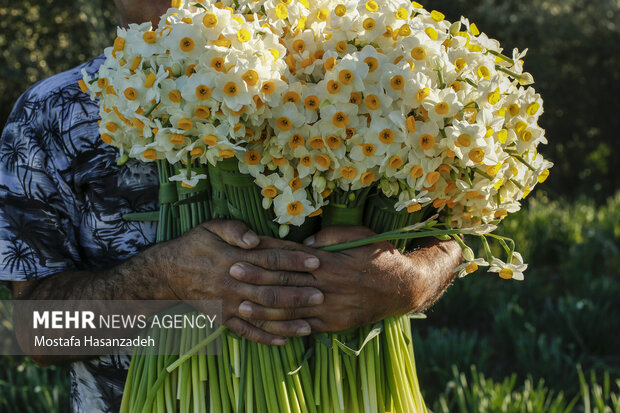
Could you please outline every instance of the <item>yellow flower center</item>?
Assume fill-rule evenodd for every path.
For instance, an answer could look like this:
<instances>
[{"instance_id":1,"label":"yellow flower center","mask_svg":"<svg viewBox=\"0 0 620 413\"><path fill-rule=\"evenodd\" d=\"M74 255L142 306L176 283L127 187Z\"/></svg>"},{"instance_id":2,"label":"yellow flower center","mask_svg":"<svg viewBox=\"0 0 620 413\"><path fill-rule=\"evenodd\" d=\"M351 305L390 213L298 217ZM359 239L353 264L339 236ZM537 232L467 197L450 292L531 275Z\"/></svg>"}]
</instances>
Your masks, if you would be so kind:
<instances>
[{"instance_id":1,"label":"yellow flower center","mask_svg":"<svg viewBox=\"0 0 620 413\"><path fill-rule=\"evenodd\" d=\"M469 274L473 273L478 270L478 265L474 262L472 262L468 265L467 265L465 269L467 274Z\"/></svg>"},{"instance_id":2,"label":"yellow flower center","mask_svg":"<svg viewBox=\"0 0 620 413\"><path fill-rule=\"evenodd\" d=\"M290 130L292 126L291 121L288 117L284 116L282 116L276 120L276 127L282 131L286 131Z\"/></svg>"},{"instance_id":3,"label":"yellow flower center","mask_svg":"<svg viewBox=\"0 0 620 413\"><path fill-rule=\"evenodd\" d=\"M198 99L202 101L206 100L210 98L212 93L211 89L205 85L199 85L195 90L195 94Z\"/></svg>"},{"instance_id":4,"label":"yellow flower center","mask_svg":"<svg viewBox=\"0 0 620 413\"><path fill-rule=\"evenodd\" d=\"M318 108L319 106L319 101L318 97L314 95L310 95L304 99L304 106L309 109L313 110Z\"/></svg>"},{"instance_id":5,"label":"yellow flower center","mask_svg":"<svg viewBox=\"0 0 620 413\"><path fill-rule=\"evenodd\" d=\"M226 83L226 85L224 87L224 93L228 96L233 96L237 95L238 91L238 87L236 83L231 81L231 82Z\"/></svg>"},{"instance_id":6,"label":"yellow flower center","mask_svg":"<svg viewBox=\"0 0 620 413\"><path fill-rule=\"evenodd\" d=\"M275 83L272 81L268 81L264 82L261 88L261 90L265 95L269 95L273 93L275 90Z\"/></svg>"},{"instance_id":7,"label":"yellow flower center","mask_svg":"<svg viewBox=\"0 0 620 413\"><path fill-rule=\"evenodd\" d=\"M277 194L277 189L273 186L270 185L262 189L262 193L265 197L270 198L274 198Z\"/></svg>"},{"instance_id":8,"label":"yellow flower center","mask_svg":"<svg viewBox=\"0 0 620 413\"><path fill-rule=\"evenodd\" d=\"M173 102L173 103L177 103L181 102L181 98L182 99L180 91L176 90L173 90L169 92L168 95L169 100Z\"/></svg>"},{"instance_id":9,"label":"yellow flower center","mask_svg":"<svg viewBox=\"0 0 620 413\"><path fill-rule=\"evenodd\" d=\"M467 147L471 145L472 139L470 135L466 134L462 134L457 138L457 142L456 142L458 145L459 146Z\"/></svg>"},{"instance_id":10,"label":"yellow flower center","mask_svg":"<svg viewBox=\"0 0 620 413\"><path fill-rule=\"evenodd\" d=\"M349 121L349 117L343 112L339 111L334 114L332 118L332 122L334 126L339 127L345 127L348 125Z\"/></svg>"},{"instance_id":11,"label":"yellow flower center","mask_svg":"<svg viewBox=\"0 0 620 413\"><path fill-rule=\"evenodd\" d=\"M261 159L261 155L256 151L252 150L247 152L245 156L245 160L248 165L255 165L259 163Z\"/></svg>"},{"instance_id":12,"label":"yellow flower center","mask_svg":"<svg viewBox=\"0 0 620 413\"><path fill-rule=\"evenodd\" d=\"M208 135L203 138L204 143L208 145L209 146L213 146L217 144L218 140L216 136L214 135Z\"/></svg>"},{"instance_id":13,"label":"yellow flower center","mask_svg":"<svg viewBox=\"0 0 620 413\"><path fill-rule=\"evenodd\" d=\"M193 50L195 46L195 44L194 40L188 37L184 37L180 42L180 46L181 50L185 52L189 52Z\"/></svg>"},{"instance_id":14,"label":"yellow flower center","mask_svg":"<svg viewBox=\"0 0 620 413\"><path fill-rule=\"evenodd\" d=\"M484 158L485 152L482 148L475 148L470 151L468 155L469 159L476 163L480 163L482 162Z\"/></svg>"},{"instance_id":15,"label":"yellow flower center","mask_svg":"<svg viewBox=\"0 0 620 413\"><path fill-rule=\"evenodd\" d=\"M294 190L300 189L302 186L302 182L300 178L299 177L295 177L288 184L291 189Z\"/></svg>"},{"instance_id":16,"label":"yellow flower center","mask_svg":"<svg viewBox=\"0 0 620 413\"><path fill-rule=\"evenodd\" d=\"M401 90L403 89L405 84L404 77L401 75L397 75L393 77L392 77L390 81L390 83L391 87L395 90Z\"/></svg>"},{"instance_id":17,"label":"yellow flower center","mask_svg":"<svg viewBox=\"0 0 620 413\"><path fill-rule=\"evenodd\" d=\"M218 17L213 13L207 13L203 18L203 25L208 28L212 28L218 25Z\"/></svg>"},{"instance_id":18,"label":"yellow flower center","mask_svg":"<svg viewBox=\"0 0 620 413\"><path fill-rule=\"evenodd\" d=\"M371 95L367 95L364 101L365 105L369 108L367 109L376 110L379 106L379 100L377 96L373 94L369 94Z\"/></svg>"},{"instance_id":19,"label":"yellow flower center","mask_svg":"<svg viewBox=\"0 0 620 413\"><path fill-rule=\"evenodd\" d=\"M249 31L245 29L241 28L237 33L237 37L239 41L243 43L247 42L251 40L251 35Z\"/></svg>"},{"instance_id":20,"label":"yellow flower center","mask_svg":"<svg viewBox=\"0 0 620 413\"><path fill-rule=\"evenodd\" d=\"M373 57L366 57L364 60L364 61L369 67L369 72L373 72L378 68L379 64L377 59Z\"/></svg>"},{"instance_id":21,"label":"yellow flower center","mask_svg":"<svg viewBox=\"0 0 620 413\"><path fill-rule=\"evenodd\" d=\"M448 103L444 101L440 102L435 105L435 112L440 115L444 115L448 113L450 109L450 107Z\"/></svg>"},{"instance_id":22,"label":"yellow flower center","mask_svg":"<svg viewBox=\"0 0 620 413\"><path fill-rule=\"evenodd\" d=\"M340 171L343 178L350 180L354 179L357 174L357 170L353 167L347 166L349 167L342 167Z\"/></svg>"},{"instance_id":23,"label":"yellow flower center","mask_svg":"<svg viewBox=\"0 0 620 413\"><path fill-rule=\"evenodd\" d=\"M321 136L316 136L312 138L311 138L309 142L309 146L314 149L319 149L324 147L324 142Z\"/></svg>"},{"instance_id":24,"label":"yellow flower center","mask_svg":"<svg viewBox=\"0 0 620 413\"><path fill-rule=\"evenodd\" d=\"M327 139L327 144L330 149L336 149L341 146L342 141L340 138L334 135L330 135Z\"/></svg>"},{"instance_id":25,"label":"yellow flower center","mask_svg":"<svg viewBox=\"0 0 620 413\"><path fill-rule=\"evenodd\" d=\"M387 144L391 144L394 140L394 133L391 129L387 128L386 128L379 133L378 137L381 142L387 145Z\"/></svg>"},{"instance_id":26,"label":"yellow flower center","mask_svg":"<svg viewBox=\"0 0 620 413\"><path fill-rule=\"evenodd\" d=\"M301 134L297 133L293 134L289 140L289 146L291 149L295 149L304 145L305 144L305 140L303 136Z\"/></svg>"},{"instance_id":27,"label":"yellow flower center","mask_svg":"<svg viewBox=\"0 0 620 413\"><path fill-rule=\"evenodd\" d=\"M403 164L402 158L400 156L394 155L389 160L389 167L393 169L397 169L401 167Z\"/></svg>"},{"instance_id":28,"label":"yellow flower center","mask_svg":"<svg viewBox=\"0 0 620 413\"><path fill-rule=\"evenodd\" d=\"M419 139L419 146L424 150L429 150L433 148L435 144L435 139L432 135L428 134L423 134Z\"/></svg>"},{"instance_id":29,"label":"yellow flower center","mask_svg":"<svg viewBox=\"0 0 620 413\"><path fill-rule=\"evenodd\" d=\"M340 85L337 81L331 80L329 80L326 87L329 94L335 94L339 92L340 90Z\"/></svg>"},{"instance_id":30,"label":"yellow flower center","mask_svg":"<svg viewBox=\"0 0 620 413\"><path fill-rule=\"evenodd\" d=\"M126 89L125 88L124 95L128 100L133 101L137 99L138 98L138 94L136 90L134 88L130 87Z\"/></svg>"},{"instance_id":31,"label":"yellow flower center","mask_svg":"<svg viewBox=\"0 0 620 413\"><path fill-rule=\"evenodd\" d=\"M316 160L319 165L324 168L328 168L330 166L331 162L329 155L325 154L319 154L316 156Z\"/></svg>"},{"instance_id":32,"label":"yellow flower center","mask_svg":"<svg viewBox=\"0 0 620 413\"><path fill-rule=\"evenodd\" d=\"M289 203L287 206L287 213L292 216L296 216L301 214L303 211L303 204L299 201L294 201L296 202Z\"/></svg>"},{"instance_id":33,"label":"yellow flower center","mask_svg":"<svg viewBox=\"0 0 620 413\"><path fill-rule=\"evenodd\" d=\"M512 270L508 268L504 268L499 272L499 276L504 279L512 279L513 277L513 270Z\"/></svg>"},{"instance_id":34,"label":"yellow flower center","mask_svg":"<svg viewBox=\"0 0 620 413\"><path fill-rule=\"evenodd\" d=\"M416 120L414 116L408 116L406 120L406 127L408 131L412 133L417 131L416 123Z\"/></svg>"}]
</instances>

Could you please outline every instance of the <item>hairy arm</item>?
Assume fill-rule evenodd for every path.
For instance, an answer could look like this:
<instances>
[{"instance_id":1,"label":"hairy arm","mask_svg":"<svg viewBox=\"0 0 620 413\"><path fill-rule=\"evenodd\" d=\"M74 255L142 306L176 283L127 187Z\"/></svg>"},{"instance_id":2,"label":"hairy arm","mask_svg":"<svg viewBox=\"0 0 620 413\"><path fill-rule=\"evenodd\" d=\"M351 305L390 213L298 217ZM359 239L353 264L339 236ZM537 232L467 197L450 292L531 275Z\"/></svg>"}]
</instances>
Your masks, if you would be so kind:
<instances>
[{"instance_id":1,"label":"hairy arm","mask_svg":"<svg viewBox=\"0 0 620 413\"><path fill-rule=\"evenodd\" d=\"M276 242L270 249L256 249L260 239L239 221L211 221L197 227L184 236L172 241L156 245L112 268L99 271L66 271L39 281L13 283L14 299L47 300L221 300L223 321L226 326L240 336L266 344L283 345L287 336L307 335L311 332L307 321L296 319L284 319L273 322L260 328L239 317L238 308L242 301L249 300L268 307L286 308L300 305L311 306L323 303L323 294L318 289L311 287L284 286L281 282L266 286L251 285L237 280L229 275L236 263L244 262L255 266L275 278L283 271L303 280L312 276L308 273L321 265L316 256L306 252L281 249ZM14 317L17 336L28 340L32 332L25 329L23 320L30 315L15 312ZM56 357L34 356L34 360L42 365L76 360L84 357L61 356Z\"/></svg>"},{"instance_id":2,"label":"hairy arm","mask_svg":"<svg viewBox=\"0 0 620 413\"><path fill-rule=\"evenodd\" d=\"M422 312L431 307L445 292L456 276L454 269L462 262L462 255L461 248L455 240L441 241L435 238L421 239L412 251L404 254L409 261L409 271L413 272L411 277L412 295L412 312Z\"/></svg>"}]
</instances>

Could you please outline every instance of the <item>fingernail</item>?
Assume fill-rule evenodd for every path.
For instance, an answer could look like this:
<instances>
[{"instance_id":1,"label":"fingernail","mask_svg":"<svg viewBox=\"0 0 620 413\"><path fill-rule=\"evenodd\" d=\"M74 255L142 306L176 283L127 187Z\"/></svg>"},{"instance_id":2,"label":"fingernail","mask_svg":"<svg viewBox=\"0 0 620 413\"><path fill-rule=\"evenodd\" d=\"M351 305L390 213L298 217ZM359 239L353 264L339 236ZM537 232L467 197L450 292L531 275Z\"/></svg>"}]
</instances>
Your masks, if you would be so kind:
<instances>
[{"instance_id":1,"label":"fingernail","mask_svg":"<svg viewBox=\"0 0 620 413\"><path fill-rule=\"evenodd\" d=\"M282 338L275 338L277 339L273 339L271 343L273 345L282 346L286 345L286 339Z\"/></svg>"},{"instance_id":2,"label":"fingernail","mask_svg":"<svg viewBox=\"0 0 620 413\"><path fill-rule=\"evenodd\" d=\"M234 264L230 269L229 271L230 275L234 277L235 278L240 279L245 275L245 271L240 265L236 264Z\"/></svg>"},{"instance_id":3,"label":"fingernail","mask_svg":"<svg viewBox=\"0 0 620 413\"><path fill-rule=\"evenodd\" d=\"M314 257L309 257L311 258L307 258L304 262L305 267L308 269L316 269L320 266L320 262L318 258Z\"/></svg>"},{"instance_id":4,"label":"fingernail","mask_svg":"<svg viewBox=\"0 0 620 413\"><path fill-rule=\"evenodd\" d=\"M317 305L322 303L324 299L323 294L321 293L315 293L310 297L309 302L310 305Z\"/></svg>"},{"instance_id":5,"label":"fingernail","mask_svg":"<svg viewBox=\"0 0 620 413\"><path fill-rule=\"evenodd\" d=\"M303 241L303 244L307 246L311 246L315 244L315 236L311 236L307 238Z\"/></svg>"},{"instance_id":6,"label":"fingernail","mask_svg":"<svg viewBox=\"0 0 620 413\"><path fill-rule=\"evenodd\" d=\"M243 316L251 316L252 314L252 308L249 304L245 303L241 303L238 309L239 313Z\"/></svg>"},{"instance_id":7,"label":"fingernail","mask_svg":"<svg viewBox=\"0 0 620 413\"><path fill-rule=\"evenodd\" d=\"M309 326L304 326L299 328L298 328L296 332L298 336L302 336L309 335L311 332L311 330Z\"/></svg>"},{"instance_id":8,"label":"fingernail","mask_svg":"<svg viewBox=\"0 0 620 413\"><path fill-rule=\"evenodd\" d=\"M247 231L242 237L243 242L247 245L250 246L257 244L259 241L258 236L252 231Z\"/></svg>"}]
</instances>

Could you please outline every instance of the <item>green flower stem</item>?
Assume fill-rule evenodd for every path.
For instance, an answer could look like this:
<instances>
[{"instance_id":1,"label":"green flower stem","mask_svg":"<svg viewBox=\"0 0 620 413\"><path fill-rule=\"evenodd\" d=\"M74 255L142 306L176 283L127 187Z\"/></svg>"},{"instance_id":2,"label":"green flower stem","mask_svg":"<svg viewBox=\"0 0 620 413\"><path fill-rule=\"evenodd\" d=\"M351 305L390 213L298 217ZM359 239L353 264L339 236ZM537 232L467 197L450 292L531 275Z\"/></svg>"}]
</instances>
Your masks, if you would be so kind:
<instances>
[{"instance_id":1,"label":"green flower stem","mask_svg":"<svg viewBox=\"0 0 620 413\"><path fill-rule=\"evenodd\" d=\"M475 167L474 172L477 173L482 176L491 181L493 180L493 177L490 175L482 171Z\"/></svg>"},{"instance_id":2,"label":"green flower stem","mask_svg":"<svg viewBox=\"0 0 620 413\"><path fill-rule=\"evenodd\" d=\"M228 386L225 369L225 365L229 362L224 353L226 345L224 340L221 341L222 349L222 354L216 358L218 370L217 376L218 378L218 390L221 394L222 410L225 412L230 412L231 410L230 388Z\"/></svg>"},{"instance_id":3,"label":"green flower stem","mask_svg":"<svg viewBox=\"0 0 620 413\"><path fill-rule=\"evenodd\" d=\"M378 407L376 387L375 367L374 360L374 356L371 351L371 346L367 346L363 351L360 357L364 358L366 362L368 381L368 388L370 404L372 411L376 411Z\"/></svg>"},{"instance_id":4,"label":"green flower stem","mask_svg":"<svg viewBox=\"0 0 620 413\"><path fill-rule=\"evenodd\" d=\"M518 182L511 178L510 177L509 182L510 182L514 184L516 186L521 190L523 190L524 189L523 185L522 185Z\"/></svg>"},{"instance_id":5,"label":"green flower stem","mask_svg":"<svg viewBox=\"0 0 620 413\"><path fill-rule=\"evenodd\" d=\"M344 355L343 359L347 381L349 385L349 389L351 400L351 413L359 413L358 394L359 393L358 388L356 385L356 380L357 376L353 366L355 360L352 356Z\"/></svg>"},{"instance_id":6,"label":"green flower stem","mask_svg":"<svg viewBox=\"0 0 620 413\"><path fill-rule=\"evenodd\" d=\"M327 347L322 343L317 341L317 348L320 349L319 358L321 362L320 367L320 373L321 397L322 411L326 412L332 410L328 407L330 406L329 399L328 362Z\"/></svg>"},{"instance_id":7,"label":"green flower stem","mask_svg":"<svg viewBox=\"0 0 620 413\"><path fill-rule=\"evenodd\" d=\"M273 370L276 386L278 392L281 410L279 411L286 413L292 413L291 407L295 404L294 394L290 394L287 388L287 383L284 376L283 369L277 346L266 346L266 351L269 355L271 359L271 367Z\"/></svg>"},{"instance_id":8,"label":"green flower stem","mask_svg":"<svg viewBox=\"0 0 620 413\"><path fill-rule=\"evenodd\" d=\"M485 235L481 235L480 237L482 242L483 247L485 251L485 253L487 257L487 261L491 261L493 255L489 246L487 239Z\"/></svg>"},{"instance_id":9,"label":"green flower stem","mask_svg":"<svg viewBox=\"0 0 620 413\"><path fill-rule=\"evenodd\" d=\"M391 232L379 234L363 239L354 241L337 244L321 248L321 250L335 252L333 251L341 251L347 249L354 248L392 239L400 240L401 239L407 240L433 236L460 234L459 230L448 229L450 230L437 230L403 233L395 233Z\"/></svg>"},{"instance_id":10,"label":"green flower stem","mask_svg":"<svg viewBox=\"0 0 620 413\"><path fill-rule=\"evenodd\" d=\"M247 363L251 366L254 388L254 392L256 399L256 405L258 413L268 413L268 404L266 398L267 391L264 387L264 376L261 375L260 364L260 360L258 350L258 344L254 342L250 342L249 345L251 360Z\"/></svg>"},{"instance_id":11,"label":"green flower stem","mask_svg":"<svg viewBox=\"0 0 620 413\"><path fill-rule=\"evenodd\" d=\"M325 356L327 360L327 372L331 401L330 410L335 410L339 413L342 413L339 407L339 402L338 391L334 373L335 371L334 360L333 353L330 353L330 348L329 350L326 346L325 351ZM333 342L333 339L329 338L327 339L331 342Z\"/></svg>"},{"instance_id":12,"label":"green flower stem","mask_svg":"<svg viewBox=\"0 0 620 413\"><path fill-rule=\"evenodd\" d=\"M314 367L314 391L315 405L320 407L322 403L321 380L321 363L319 343L315 338L314 342L315 350L314 362L315 360Z\"/></svg>"},{"instance_id":13,"label":"green flower stem","mask_svg":"<svg viewBox=\"0 0 620 413\"><path fill-rule=\"evenodd\" d=\"M191 363L191 378L192 400L195 413L200 413L201 397L201 391L202 384L199 380L198 364L197 364L199 358L193 355L190 359ZM204 403L204 394L202 400Z\"/></svg>"},{"instance_id":14,"label":"green flower stem","mask_svg":"<svg viewBox=\"0 0 620 413\"><path fill-rule=\"evenodd\" d=\"M228 392L228 401L232 407L234 413L236 411L237 403L236 394L233 383L232 376L231 366L232 362L230 350L231 350L228 341L228 336L224 335L222 342L222 354L219 358L220 364L223 368L222 374L224 379L224 382Z\"/></svg>"},{"instance_id":15,"label":"green flower stem","mask_svg":"<svg viewBox=\"0 0 620 413\"><path fill-rule=\"evenodd\" d=\"M137 361L139 357L135 355L131 359L123 392L125 394L131 394L132 388L136 367ZM121 413L128 413L129 405L129 397L123 397L119 411Z\"/></svg>"},{"instance_id":16,"label":"green flower stem","mask_svg":"<svg viewBox=\"0 0 620 413\"><path fill-rule=\"evenodd\" d=\"M489 53L513 65L515 64L515 61L511 58L501 53L494 50L488 49L487 48L488 53Z\"/></svg>"},{"instance_id":17,"label":"green flower stem","mask_svg":"<svg viewBox=\"0 0 620 413\"><path fill-rule=\"evenodd\" d=\"M534 172L538 172L535 168L520 155L515 153L512 153L512 151L510 151L511 156L521 163L523 164L529 169Z\"/></svg>"},{"instance_id":18,"label":"green flower stem","mask_svg":"<svg viewBox=\"0 0 620 413\"><path fill-rule=\"evenodd\" d=\"M144 117L148 117L159 104L160 103L159 101L155 103L146 111L148 112L145 112Z\"/></svg>"},{"instance_id":19,"label":"green flower stem","mask_svg":"<svg viewBox=\"0 0 620 413\"><path fill-rule=\"evenodd\" d=\"M463 80L472 86L472 87L477 88L478 88L478 85L470 79L467 78Z\"/></svg>"},{"instance_id":20,"label":"green flower stem","mask_svg":"<svg viewBox=\"0 0 620 413\"><path fill-rule=\"evenodd\" d=\"M335 334L334 334L332 342L333 371L333 375L337 393L338 399L338 404L341 411L344 411L344 399L342 382L341 363L339 351L339 347L337 346L336 341L339 337Z\"/></svg>"},{"instance_id":21,"label":"green flower stem","mask_svg":"<svg viewBox=\"0 0 620 413\"><path fill-rule=\"evenodd\" d=\"M210 407L212 407L214 412L222 412L222 404L220 391L219 386L219 382L217 378L217 365L216 356L210 354L207 357L209 379L208 381L210 400Z\"/></svg>"},{"instance_id":22,"label":"green flower stem","mask_svg":"<svg viewBox=\"0 0 620 413\"><path fill-rule=\"evenodd\" d=\"M207 337L194 346L177 360L166 368L170 372L178 367L186 361L190 357L195 354L202 349L208 344L216 339L223 333L226 328L222 325Z\"/></svg>"},{"instance_id":23,"label":"green flower stem","mask_svg":"<svg viewBox=\"0 0 620 413\"><path fill-rule=\"evenodd\" d=\"M363 404L365 413L369 413L374 412L374 408L371 404L369 388L370 385L368 381L368 368L366 364L366 358L362 355L357 357L360 368L359 372L361 380L361 386L360 390L362 394ZM363 336L365 330L362 330L362 336Z\"/></svg>"},{"instance_id":24,"label":"green flower stem","mask_svg":"<svg viewBox=\"0 0 620 413\"><path fill-rule=\"evenodd\" d=\"M293 381L302 413L308 413L314 406L314 400L307 394L307 390L304 391L305 386L303 382L303 376L301 372L292 375L288 375ZM285 361L286 371L290 371L294 369L297 363L296 363L294 354L294 344L291 340L290 344L280 348L280 352L284 361ZM311 389L311 385L305 389Z\"/></svg>"}]
</instances>

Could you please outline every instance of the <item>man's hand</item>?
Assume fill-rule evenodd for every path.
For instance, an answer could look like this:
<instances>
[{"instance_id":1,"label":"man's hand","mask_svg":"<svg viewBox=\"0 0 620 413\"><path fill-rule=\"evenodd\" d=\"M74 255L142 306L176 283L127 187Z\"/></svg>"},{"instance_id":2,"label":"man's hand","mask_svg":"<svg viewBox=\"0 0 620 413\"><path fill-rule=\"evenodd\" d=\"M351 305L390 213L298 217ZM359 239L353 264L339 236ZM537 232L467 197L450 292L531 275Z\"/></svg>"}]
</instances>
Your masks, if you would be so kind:
<instances>
[{"instance_id":1,"label":"man's hand","mask_svg":"<svg viewBox=\"0 0 620 413\"><path fill-rule=\"evenodd\" d=\"M304 320L288 318L253 320L249 322L239 317L240 304L246 300L270 309L293 312L296 307L311 307L322 303L324 296L318 289L304 286L312 276L309 272L317 269L321 263L315 254L287 249L284 241L272 240L269 248L253 249L259 245L259 238L240 221L213 220L198 226L183 237L158 245L150 250L153 263L159 270L158 274L162 284L168 288L172 298L187 300L222 300L224 324L238 335L260 343L281 345L285 343L283 336L301 336L310 334L310 325ZM263 286L245 283L234 278L250 267L258 269L265 275L275 280L272 284Z\"/></svg>"},{"instance_id":2,"label":"man's hand","mask_svg":"<svg viewBox=\"0 0 620 413\"><path fill-rule=\"evenodd\" d=\"M312 275L307 272L315 269L321 264L314 253L306 251L291 251L285 241L273 240L271 248L256 249L260 239L239 221L212 221L203 224L181 237L165 243L157 244L112 268L94 271L68 270L40 280L12 283L13 299L52 300L222 300L224 324L240 336L266 344L282 345L286 342L283 336L295 336L311 334L308 321L292 318L264 319L248 322L239 317L238 309L241 303L250 300L267 308L286 310L301 305L305 307L321 304L324 298L322 292L314 288L297 288L304 284L304 279L312 279ZM245 265L251 265L270 277L282 280L267 286L257 286L237 281L228 274L236 274ZM83 356L32 356L33 360L43 365L83 359ZM16 333L26 339L31 332L22 330L27 314L14 313ZM295 285L289 280L298 280Z\"/></svg>"},{"instance_id":3,"label":"man's hand","mask_svg":"<svg viewBox=\"0 0 620 413\"><path fill-rule=\"evenodd\" d=\"M301 306L287 309L268 308L250 300L243 302L238 311L247 320L306 318L314 332L337 331L370 324L390 316L403 314L413 311L420 311L428 307L442 294L454 277L453 271L460 261L460 248L455 241L442 242L432 239L425 247L406 255L402 254L386 241L339 252L327 252L316 249L328 245L365 238L374 233L365 227L330 227L307 239L304 246L289 242L286 247L293 250L299 250L316 255L321 261L320 267L312 272L314 278L289 277L285 273L276 279L258 268L249 268L244 275L237 278L241 281L258 285L280 284L285 283L318 288L325 294L324 304L314 307ZM275 242L283 243L270 238L262 238L259 248L272 248Z\"/></svg>"}]
</instances>

